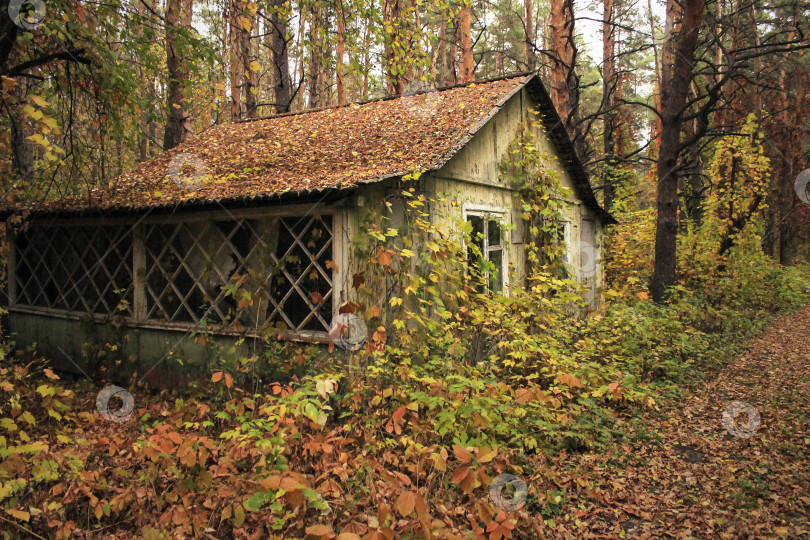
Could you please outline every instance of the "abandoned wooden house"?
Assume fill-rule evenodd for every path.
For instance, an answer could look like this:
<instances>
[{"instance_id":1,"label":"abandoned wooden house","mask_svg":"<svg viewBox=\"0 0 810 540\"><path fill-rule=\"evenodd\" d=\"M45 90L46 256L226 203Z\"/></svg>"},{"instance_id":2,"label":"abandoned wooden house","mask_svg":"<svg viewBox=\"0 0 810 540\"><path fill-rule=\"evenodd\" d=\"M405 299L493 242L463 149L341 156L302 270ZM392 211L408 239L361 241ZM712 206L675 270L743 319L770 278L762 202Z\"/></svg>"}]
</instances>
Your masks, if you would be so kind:
<instances>
[{"instance_id":1,"label":"abandoned wooden house","mask_svg":"<svg viewBox=\"0 0 810 540\"><path fill-rule=\"evenodd\" d=\"M205 362L218 352L211 344L235 343L237 338L272 324L286 338L326 342L333 316L350 296L351 275L361 262L348 263L353 235L364 214L402 187L402 176L420 170L419 189L426 194L451 193L459 204L430 212L435 220L452 211L481 231L482 250L499 272L496 288L521 282L524 235L519 194L499 178L499 162L534 109L542 122L535 134L549 156L547 167L557 171L571 194L566 206L563 233L569 260L598 297L602 271L599 254L601 229L613 219L599 206L588 179L541 81L535 75L521 75L413 95L235 123L212 126L178 147L136 166L132 171L81 199L62 200L28 209L25 227L14 227L8 259L8 326L18 347L36 345L40 352L56 360L68 356L78 363L89 340L118 338L121 353L147 367L169 355ZM229 287L236 276L259 275L266 294L243 309L237 321L231 316L236 300ZM210 339L187 339L189 332L203 329Z\"/></svg>"}]
</instances>

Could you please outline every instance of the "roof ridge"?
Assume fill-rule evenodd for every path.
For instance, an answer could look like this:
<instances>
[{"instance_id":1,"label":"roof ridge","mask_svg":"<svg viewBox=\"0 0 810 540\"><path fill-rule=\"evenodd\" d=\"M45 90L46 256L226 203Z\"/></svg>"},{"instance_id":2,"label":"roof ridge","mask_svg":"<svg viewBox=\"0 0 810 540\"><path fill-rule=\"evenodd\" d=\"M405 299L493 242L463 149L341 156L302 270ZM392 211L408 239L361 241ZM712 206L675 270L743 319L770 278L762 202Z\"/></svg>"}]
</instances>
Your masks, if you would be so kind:
<instances>
[{"instance_id":1,"label":"roof ridge","mask_svg":"<svg viewBox=\"0 0 810 540\"><path fill-rule=\"evenodd\" d=\"M235 124L239 124L272 119L296 116L324 111L368 104L395 100L404 97L406 94L399 94L397 95L391 95L360 101L355 101L347 103L343 105L333 105L284 113L280 113L252 118L238 120L229 123ZM406 95L409 96L435 92L441 92L454 89L466 87L473 85L485 84L532 75L536 75L537 71L522 71L491 78L479 79L469 82L459 83L441 87L420 89L412 93Z\"/></svg>"}]
</instances>

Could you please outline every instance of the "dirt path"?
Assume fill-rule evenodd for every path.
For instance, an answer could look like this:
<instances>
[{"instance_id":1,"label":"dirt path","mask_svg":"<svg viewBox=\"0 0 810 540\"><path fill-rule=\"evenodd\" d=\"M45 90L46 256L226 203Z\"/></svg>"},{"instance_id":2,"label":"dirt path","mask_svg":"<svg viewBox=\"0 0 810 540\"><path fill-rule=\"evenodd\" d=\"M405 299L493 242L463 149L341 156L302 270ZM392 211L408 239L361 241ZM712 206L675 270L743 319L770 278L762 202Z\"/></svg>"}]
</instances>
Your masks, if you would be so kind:
<instances>
[{"instance_id":1,"label":"dirt path","mask_svg":"<svg viewBox=\"0 0 810 540\"><path fill-rule=\"evenodd\" d=\"M766 334L752 342L750 352L728 364L715 379L684 394L683 402L652 414L632 427L633 441L602 455L564 456L551 460L550 467L567 470L557 481L542 483L566 491L568 503L554 519L553 529L539 519L537 532L552 538L600 538L605 537L660 538L809 538L810 530L810 305L797 312L773 321ZM761 423L753 435L739 429L756 426L755 416L738 415L736 424L728 423L736 437L723 426L723 412L732 401L745 401L756 409Z\"/></svg>"}]
</instances>

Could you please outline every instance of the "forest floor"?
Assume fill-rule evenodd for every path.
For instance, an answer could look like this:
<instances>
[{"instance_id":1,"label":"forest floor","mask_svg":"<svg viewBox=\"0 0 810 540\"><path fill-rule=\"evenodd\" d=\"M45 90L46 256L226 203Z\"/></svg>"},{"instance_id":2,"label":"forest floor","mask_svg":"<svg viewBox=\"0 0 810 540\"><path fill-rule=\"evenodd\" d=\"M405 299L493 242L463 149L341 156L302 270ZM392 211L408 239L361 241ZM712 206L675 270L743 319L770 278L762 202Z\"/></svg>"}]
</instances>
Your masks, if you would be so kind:
<instances>
[{"instance_id":1,"label":"forest floor","mask_svg":"<svg viewBox=\"0 0 810 540\"><path fill-rule=\"evenodd\" d=\"M0 370L0 388L3 399L18 392L15 419L0 422L9 434L29 432L14 452L0 451L0 499L7 508L0 518L0 536L51 538L268 538L376 539L411 538L523 538L809 538L810 530L810 304L799 311L774 319L761 336L751 341L746 353L710 373L695 372L691 385L669 387L656 396L657 407L624 409L619 419L620 440L598 450L517 456L504 448L496 460L476 449L475 463L482 475L509 472L520 475L529 490L524 506L507 511L490 498L489 479L461 492L465 481L472 482L469 450L455 446L446 468L425 466L431 449L416 457L391 443L372 455L366 440L345 434L344 425L323 433L306 428L302 420L285 417L303 436L277 440L291 466L285 474L255 465L266 462L265 450L234 437L243 419L220 423L206 396L201 401L177 399L171 392L139 397L138 420L112 425L94 413L97 385L65 378L65 388L56 388L58 376L46 368L43 375L28 375L19 363ZM723 412L734 401L746 402L756 410L724 424ZM252 423L261 441L273 441L277 422ZM249 413L240 403L237 399L226 408L238 415ZM59 414L52 410L56 398L66 401ZM329 503L307 509L304 499ZM273 493L272 505L264 498Z\"/></svg>"},{"instance_id":2,"label":"forest floor","mask_svg":"<svg viewBox=\"0 0 810 540\"><path fill-rule=\"evenodd\" d=\"M810 323L810 305L802 309L774 320L763 335L751 341L748 353L732 360L708 379L660 400L659 409L629 422L626 428L630 440L602 453L559 455L548 459L550 470L566 470L556 488L566 492L557 518L536 520L536 535L552 538L572 537L683 538L810 538ZM744 429L756 427L755 414L738 416L728 431L724 426L723 412L732 401L743 401L755 408L761 424L752 435Z\"/></svg>"}]
</instances>

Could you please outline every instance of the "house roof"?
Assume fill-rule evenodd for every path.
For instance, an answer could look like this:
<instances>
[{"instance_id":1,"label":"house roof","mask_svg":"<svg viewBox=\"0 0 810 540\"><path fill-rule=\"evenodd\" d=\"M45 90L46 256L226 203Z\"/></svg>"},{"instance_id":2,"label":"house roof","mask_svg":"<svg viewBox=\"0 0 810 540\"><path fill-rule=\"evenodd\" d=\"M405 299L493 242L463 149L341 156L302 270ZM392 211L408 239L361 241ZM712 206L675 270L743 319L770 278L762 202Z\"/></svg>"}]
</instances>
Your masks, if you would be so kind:
<instances>
[{"instance_id":1,"label":"house roof","mask_svg":"<svg viewBox=\"0 0 810 540\"><path fill-rule=\"evenodd\" d=\"M536 75L523 74L437 90L343 106L305 111L234 123L214 125L174 148L136 166L107 185L95 188L85 197L52 201L27 209L61 213L103 213L199 205L204 204L258 201L347 189L357 185L400 176L417 170L428 171L440 168L521 88L526 87L540 105L540 114L565 166L571 171L579 198L608 222L614 221L597 203L587 177L544 86Z\"/></svg>"}]
</instances>

